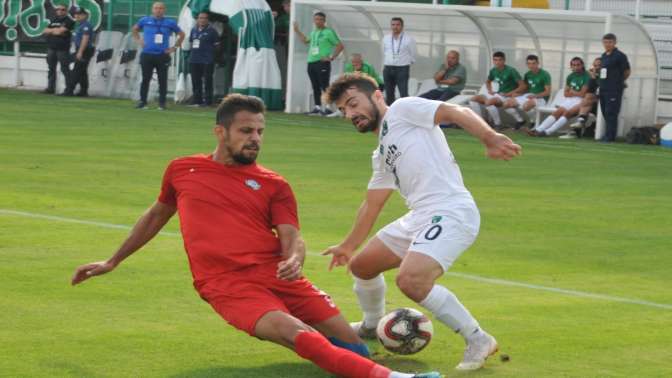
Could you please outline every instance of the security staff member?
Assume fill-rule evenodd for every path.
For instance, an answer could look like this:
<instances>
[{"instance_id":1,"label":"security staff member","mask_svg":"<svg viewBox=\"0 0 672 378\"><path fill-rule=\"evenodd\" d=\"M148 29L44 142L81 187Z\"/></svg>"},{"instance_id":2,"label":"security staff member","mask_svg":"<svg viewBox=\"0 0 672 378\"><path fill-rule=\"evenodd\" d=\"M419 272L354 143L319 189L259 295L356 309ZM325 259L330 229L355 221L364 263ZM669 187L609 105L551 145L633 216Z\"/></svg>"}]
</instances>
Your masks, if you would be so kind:
<instances>
[{"instance_id":1,"label":"security staff member","mask_svg":"<svg viewBox=\"0 0 672 378\"><path fill-rule=\"evenodd\" d=\"M202 12L198 14L197 25L191 31L189 40L191 45L190 62L190 69L193 92L193 96L192 105L199 106L211 106L213 99L214 50L219 38L217 31L210 25L207 12ZM205 96L203 96L203 84L205 84Z\"/></svg>"},{"instance_id":2,"label":"security staff member","mask_svg":"<svg viewBox=\"0 0 672 378\"><path fill-rule=\"evenodd\" d=\"M321 98L323 91L325 91L329 85L331 69L331 62L340 54L344 47L336 33L333 29L326 26L326 15L321 12L316 12L313 16L313 20L315 28L310 32L310 37L306 37L300 30L298 24L294 23L294 30L305 44L309 44L308 61L308 73L312 86L315 105L314 109L307 114L313 115L328 115L332 112L322 105Z\"/></svg>"},{"instance_id":3,"label":"security staff member","mask_svg":"<svg viewBox=\"0 0 672 378\"><path fill-rule=\"evenodd\" d=\"M402 17L393 17L391 21L392 34L384 35L383 42L384 63L383 78L385 85L386 102L390 106L395 100L395 88L399 87L400 97L408 97L408 83L410 75L410 65L415 62L417 53L415 39L410 35L403 31L404 23Z\"/></svg>"},{"instance_id":4,"label":"security staff member","mask_svg":"<svg viewBox=\"0 0 672 378\"><path fill-rule=\"evenodd\" d=\"M75 17L78 23L75 33L75 47L76 51L74 67L70 75L71 80L63 95L70 96L74 95L74 90L78 83L81 90L75 95L81 97L87 97L89 84L88 77L88 65L94 53L94 45L93 43L95 34L92 26L88 21L88 14L83 8L79 8L75 13Z\"/></svg>"},{"instance_id":5,"label":"security staff member","mask_svg":"<svg viewBox=\"0 0 672 378\"><path fill-rule=\"evenodd\" d=\"M613 142L616 137L618 129L618 116L620 112L622 97L625 87L625 82L631 74L630 65L626 55L616 48L616 35L609 33L603 36L602 42L605 50L601 57L601 63L599 89L599 95L601 110L606 123L606 133L601 142Z\"/></svg>"},{"instance_id":6,"label":"security staff member","mask_svg":"<svg viewBox=\"0 0 672 378\"><path fill-rule=\"evenodd\" d=\"M71 32L74 27L75 23L68 15L65 5L57 5L55 8L55 15L50 21L50 23L44 31L46 37L48 48L46 60L48 67L48 85L44 92L51 94L55 94L56 82L57 78L56 73L57 64L59 64L67 86L70 80L69 61L69 50L71 42Z\"/></svg>"},{"instance_id":7,"label":"security staff member","mask_svg":"<svg viewBox=\"0 0 672 378\"><path fill-rule=\"evenodd\" d=\"M165 110L166 106L167 82L168 69L170 64L170 54L176 51L181 45L185 36L175 21L164 17L166 8L164 4L160 2L155 2L152 7L152 16L146 16L140 19L137 24L133 26L133 37L142 48L140 59L142 74L142 80L140 92L140 101L135 108L142 109L147 109L147 98L149 87L154 69L156 69L159 83L159 110ZM169 39L172 33L176 33L178 36L175 46L169 48ZM144 33L141 38L139 33L141 29Z\"/></svg>"}]
</instances>

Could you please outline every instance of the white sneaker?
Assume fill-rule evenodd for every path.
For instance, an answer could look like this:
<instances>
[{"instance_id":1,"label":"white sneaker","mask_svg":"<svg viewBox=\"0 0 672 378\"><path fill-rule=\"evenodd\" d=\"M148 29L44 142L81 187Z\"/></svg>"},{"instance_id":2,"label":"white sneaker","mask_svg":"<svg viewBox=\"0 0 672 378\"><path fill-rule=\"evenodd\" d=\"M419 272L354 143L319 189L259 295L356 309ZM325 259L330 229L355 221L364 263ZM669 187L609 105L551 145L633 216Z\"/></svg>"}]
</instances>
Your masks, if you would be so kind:
<instances>
[{"instance_id":1,"label":"white sneaker","mask_svg":"<svg viewBox=\"0 0 672 378\"><path fill-rule=\"evenodd\" d=\"M577 137L576 133L572 131L571 131L566 134L559 136L559 139L576 139Z\"/></svg>"},{"instance_id":2,"label":"white sneaker","mask_svg":"<svg viewBox=\"0 0 672 378\"><path fill-rule=\"evenodd\" d=\"M343 114L338 110L335 111L331 113L326 115L326 117L332 118L337 117L341 117Z\"/></svg>"},{"instance_id":3,"label":"white sneaker","mask_svg":"<svg viewBox=\"0 0 672 378\"><path fill-rule=\"evenodd\" d=\"M494 337L482 330L481 330L467 340L467 346L465 350L463 359L456 367L457 370L467 371L479 369L484 366L486 359L498 351L498 344Z\"/></svg>"},{"instance_id":4,"label":"white sneaker","mask_svg":"<svg viewBox=\"0 0 672 378\"><path fill-rule=\"evenodd\" d=\"M593 113L589 113L588 118L585 123L585 127L587 128L592 126L595 122L596 121L596 117Z\"/></svg>"},{"instance_id":5,"label":"white sneaker","mask_svg":"<svg viewBox=\"0 0 672 378\"><path fill-rule=\"evenodd\" d=\"M377 340L377 335L376 328L368 328L363 326L363 321L358 322L354 322L350 323L351 328L355 331L360 338L366 340Z\"/></svg>"}]
</instances>

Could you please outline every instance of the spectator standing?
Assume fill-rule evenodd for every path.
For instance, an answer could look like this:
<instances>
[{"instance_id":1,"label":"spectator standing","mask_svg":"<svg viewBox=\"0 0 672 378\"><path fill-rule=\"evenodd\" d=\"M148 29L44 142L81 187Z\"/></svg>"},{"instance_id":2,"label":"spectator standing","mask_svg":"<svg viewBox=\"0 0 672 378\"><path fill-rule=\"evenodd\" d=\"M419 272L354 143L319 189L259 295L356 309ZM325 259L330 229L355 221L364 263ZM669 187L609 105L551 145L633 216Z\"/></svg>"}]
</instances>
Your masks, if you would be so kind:
<instances>
[{"instance_id":1,"label":"spectator standing","mask_svg":"<svg viewBox=\"0 0 672 378\"><path fill-rule=\"evenodd\" d=\"M152 15L143 17L132 27L133 37L142 48L140 59L142 78L140 93L140 101L135 108L142 109L147 109L147 97L151 80L154 70L156 70L159 83L159 110L166 110L167 77L171 59L170 55L180 48L185 36L184 32L180 29L175 20L164 17L166 9L165 4L161 2L155 2L152 6ZM174 33L179 35L174 46L169 46L169 38ZM139 31L143 31L142 38Z\"/></svg>"},{"instance_id":2,"label":"spectator standing","mask_svg":"<svg viewBox=\"0 0 672 378\"><path fill-rule=\"evenodd\" d=\"M395 89L399 87L400 97L408 97L408 82L410 75L410 66L415 62L417 54L416 43L415 39L410 35L404 32L404 20L400 17L394 17L391 21L391 25L392 33L384 36L383 41L383 50L384 60L383 79L386 84L385 86L386 102L389 105L393 103L395 99Z\"/></svg>"},{"instance_id":3,"label":"spectator standing","mask_svg":"<svg viewBox=\"0 0 672 378\"><path fill-rule=\"evenodd\" d=\"M212 106L213 98L214 51L215 47L219 40L219 36L217 32L209 23L209 17L207 12L200 12L197 19L197 25L191 31L189 39L191 47L191 51L189 60L193 94L192 105L197 106Z\"/></svg>"},{"instance_id":4,"label":"spectator standing","mask_svg":"<svg viewBox=\"0 0 672 378\"><path fill-rule=\"evenodd\" d=\"M467 77L466 69L459 62L460 57L458 51L452 50L447 53L444 62L435 74L434 79L439 87L419 95L419 97L434 100L445 101L459 94L464 88L466 83Z\"/></svg>"},{"instance_id":5,"label":"spectator standing","mask_svg":"<svg viewBox=\"0 0 672 378\"><path fill-rule=\"evenodd\" d=\"M43 33L46 37L48 47L46 60L48 67L48 83L44 93L55 94L57 77L56 70L58 65L60 65L60 69L65 79L66 87L69 85L70 77L69 62L70 64L69 52L71 41L71 33L74 28L75 22L68 16L66 6L64 5L55 5L55 16L51 18L50 23Z\"/></svg>"},{"instance_id":6,"label":"spectator standing","mask_svg":"<svg viewBox=\"0 0 672 378\"><path fill-rule=\"evenodd\" d=\"M618 129L618 116L620 112L625 83L631 73L630 66L627 56L616 47L617 38L614 34L609 33L603 36L602 42L605 50L601 57L601 64L599 88L600 88L599 95L601 110L606 122L606 133L601 142L614 142Z\"/></svg>"},{"instance_id":7,"label":"spectator standing","mask_svg":"<svg viewBox=\"0 0 672 378\"><path fill-rule=\"evenodd\" d=\"M313 109L307 114L311 115L328 115L333 113L323 105L321 99L322 94L329 85L331 70L331 62L340 54L344 47L337 34L333 29L326 26L326 15L322 12L316 12L313 17L314 28L311 32L309 37L302 33L298 24L295 23L294 29L304 43L309 45L308 60L308 73L312 86L315 105Z\"/></svg>"},{"instance_id":8,"label":"spectator standing","mask_svg":"<svg viewBox=\"0 0 672 378\"><path fill-rule=\"evenodd\" d=\"M80 97L87 97L89 84L88 75L88 65L95 52L94 43L95 33L92 26L88 21L88 14L83 8L79 8L75 13L75 17L78 23L75 33L75 51L76 49L75 61L73 70L70 74L70 81L63 95L70 96L74 95L74 90L79 83L80 91L75 95Z\"/></svg>"}]
</instances>

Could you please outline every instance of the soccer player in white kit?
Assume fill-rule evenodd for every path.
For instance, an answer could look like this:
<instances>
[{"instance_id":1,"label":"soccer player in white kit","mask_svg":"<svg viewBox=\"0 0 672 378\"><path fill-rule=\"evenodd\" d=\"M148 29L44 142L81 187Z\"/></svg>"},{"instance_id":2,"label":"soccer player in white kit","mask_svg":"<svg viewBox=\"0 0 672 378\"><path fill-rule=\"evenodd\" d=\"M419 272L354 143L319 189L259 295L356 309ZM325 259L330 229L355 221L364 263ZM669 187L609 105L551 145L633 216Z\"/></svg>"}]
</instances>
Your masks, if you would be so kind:
<instances>
[{"instance_id":1,"label":"soccer player in white kit","mask_svg":"<svg viewBox=\"0 0 672 378\"><path fill-rule=\"evenodd\" d=\"M405 295L432 313L435 318L463 336L467 345L463 359L456 367L461 370L474 370L482 367L488 357L498 350L496 339L480 328L479 324L451 291L435 282L475 240L480 227L480 215L470 192L465 188L459 168L442 132L437 125L455 123L484 143L489 158L508 160L520 154L521 148L507 137L494 131L470 109L415 97L401 98L388 107L374 80L364 75L355 73L342 76L327 89L325 96L328 103L334 103L361 133L372 132L378 134L378 143L372 155L373 173L368 186L366 197L359 210L352 230L340 244L328 248L323 254L332 256L330 267L348 265L355 278L354 290L364 314L363 322L353 324L361 337L374 338L376 325L385 313L385 283L382 272L399 267L396 284ZM359 254L354 253L366 239L384 205L394 190L399 191L410 210L407 214L381 229L369 241Z\"/></svg>"}]
</instances>

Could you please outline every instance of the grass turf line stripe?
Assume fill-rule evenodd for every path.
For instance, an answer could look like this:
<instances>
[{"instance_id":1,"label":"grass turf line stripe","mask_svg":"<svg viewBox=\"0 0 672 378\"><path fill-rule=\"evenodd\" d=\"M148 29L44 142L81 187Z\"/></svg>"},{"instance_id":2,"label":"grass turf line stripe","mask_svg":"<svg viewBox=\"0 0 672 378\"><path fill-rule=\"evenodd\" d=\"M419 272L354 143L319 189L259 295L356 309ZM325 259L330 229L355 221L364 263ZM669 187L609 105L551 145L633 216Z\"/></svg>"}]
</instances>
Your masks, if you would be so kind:
<instances>
[{"instance_id":1,"label":"grass turf line stripe","mask_svg":"<svg viewBox=\"0 0 672 378\"><path fill-rule=\"evenodd\" d=\"M483 283L504 286L509 286L556 293L570 296L631 304L657 308L668 310L672 310L672 305L641 300L607 295L552 287L486 277L470 274L454 272L447 272L446 275ZM20 216L31 218L101 227L114 229L131 230L132 226L102 222L85 220L21 211L5 209L0 209L0 215ZM160 231L159 234L169 236L182 236L178 233L165 231ZM312 256L322 256L320 253L312 252L307 253Z\"/></svg>"}]
</instances>

